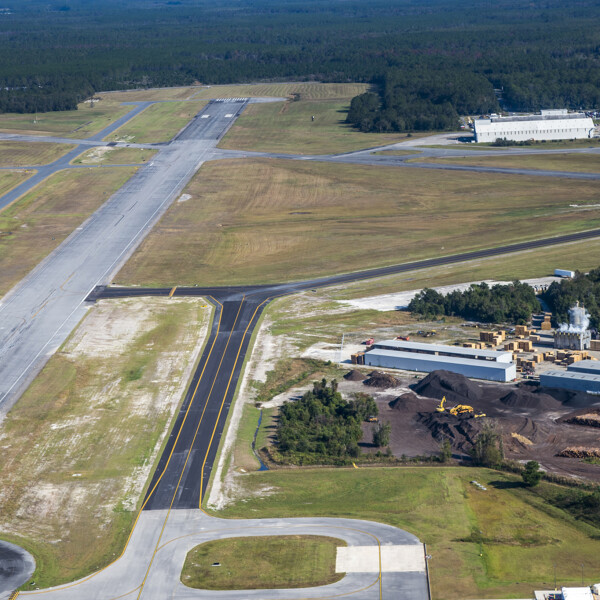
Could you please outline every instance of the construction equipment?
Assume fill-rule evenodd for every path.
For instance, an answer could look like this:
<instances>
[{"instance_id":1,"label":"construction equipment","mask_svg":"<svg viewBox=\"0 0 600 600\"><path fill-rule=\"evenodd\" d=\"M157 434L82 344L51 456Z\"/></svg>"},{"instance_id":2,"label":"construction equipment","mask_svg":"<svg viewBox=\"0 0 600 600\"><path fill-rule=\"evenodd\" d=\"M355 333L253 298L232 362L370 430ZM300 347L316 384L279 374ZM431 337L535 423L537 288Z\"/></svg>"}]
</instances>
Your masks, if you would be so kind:
<instances>
[{"instance_id":1,"label":"construction equipment","mask_svg":"<svg viewBox=\"0 0 600 600\"><path fill-rule=\"evenodd\" d=\"M486 417L486 414L484 413L480 413L482 414L474 414L473 417L476 418Z\"/></svg>"},{"instance_id":2,"label":"construction equipment","mask_svg":"<svg viewBox=\"0 0 600 600\"><path fill-rule=\"evenodd\" d=\"M378 422L378 418L375 416L368 416L367 418L367 422L374 423Z\"/></svg>"},{"instance_id":3,"label":"construction equipment","mask_svg":"<svg viewBox=\"0 0 600 600\"><path fill-rule=\"evenodd\" d=\"M436 411L441 412L445 412L444 404L446 400L446 398L444 395L441 401L440 400L440 404L437 408L436 406Z\"/></svg>"},{"instance_id":4,"label":"construction equipment","mask_svg":"<svg viewBox=\"0 0 600 600\"><path fill-rule=\"evenodd\" d=\"M473 407L466 405L457 405L449 410L449 411L452 415L456 416L468 413L473 413L474 411Z\"/></svg>"}]
</instances>

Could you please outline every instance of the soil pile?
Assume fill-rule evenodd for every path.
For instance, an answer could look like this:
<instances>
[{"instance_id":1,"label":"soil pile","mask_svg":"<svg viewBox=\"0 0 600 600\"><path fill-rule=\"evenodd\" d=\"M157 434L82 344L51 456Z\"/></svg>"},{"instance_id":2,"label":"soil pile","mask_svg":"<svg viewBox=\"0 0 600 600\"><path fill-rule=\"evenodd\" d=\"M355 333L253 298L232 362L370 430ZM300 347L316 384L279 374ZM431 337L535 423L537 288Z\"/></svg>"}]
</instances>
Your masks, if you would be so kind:
<instances>
[{"instance_id":1,"label":"soil pile","mask_svg":"<svg viewBox=\"0 0 600 600\"><path fill-rule=\"evenodd\" d=\"M355 369L353 369L344 375L344 379L350 381L361 381L364 379L364 375L359 371Z\"/></svg>"},{"instance_id":2,"label":"soil pile","mask_svg":"<svg viewBox=\"0 0 600 600\"><path fill-rule=\"evenodd\" d=\"M368 375L370 376L364 381L365 385L373 387L384 388L389 388L396 387L400 385L400 381L391 375L383 372L378 371L374 371Z\"/></svg>"},{"instance_id":3,"label":"soil pile","mask_svg":"<svg viewBox=\"0 0 600 600\"><path fill-rule=\"evenodd\" d=\"M440 443L445 439L449 439L453 448L458 450L466 454L471 450L477 438L483 427L483 423L484 419L478 419L468 416L454 416L447 412L441 413L435 411L428 413L419 413L419 421L427 427L433 437Z\"/></svg>"},{"instance_id":4,"label":"soil pile","mask_svg":"<svg viewBox=\"0 0 600 600\"><path fill-rule=\"evenodd\" d=\"M441 400L445 396L448 403L465 404L471 405L478 402L482 396L482 392L479 386L462 375L443 370L437 370L432 372L426 377L411 388L419 395Z\"/></svg>"},{"instance_id":5,"label":"soil pile","mask_svg":"<svg viewBox=\"0 0 600 600\"><path fill-rule=\"evenodd\" d=\"M513 408L532 409L547 411L560 408L560 403L550 395L542 393L536 393L524 388L516 388L501 398L500 400L505 406Z\"/></svg>"},{"instance_id":6,"label":"soil pile","mask_svg":"<svg viewBox=\"0 0 600 600\"><path fill-rule=\"evenodd\" d=\"M389 407L394 410L411 413L422 410L424 402L417 397L414 393L410 392L400 396L389 402Z\"/></svg>"}]
</instances>

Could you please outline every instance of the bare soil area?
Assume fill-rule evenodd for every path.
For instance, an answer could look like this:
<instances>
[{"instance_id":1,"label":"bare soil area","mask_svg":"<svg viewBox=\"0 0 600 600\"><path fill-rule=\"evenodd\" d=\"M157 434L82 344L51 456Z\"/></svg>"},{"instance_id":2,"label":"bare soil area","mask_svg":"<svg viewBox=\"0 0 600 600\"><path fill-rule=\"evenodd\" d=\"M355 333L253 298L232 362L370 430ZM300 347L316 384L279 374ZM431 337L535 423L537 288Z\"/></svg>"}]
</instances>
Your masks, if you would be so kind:
<instances>
[{"instance_id":1,"label":"bare soil area","mask_svg":"<svg viewBox=\"0 0 600 600\"><path fill-rule=\"evenodd\" d=\"M366 382L373 379L384 380L380 375L370 376L370 372L365 371L363 381L358 383L355 371L340 386L340 390L360 388L374 396L379 408L379 420L392 424L390 448L396 457L430 456L439 453L441 443L445 438L450 440L455 458L468 459L468 452L477 436L485 425L490 423L501 430L506 458L519 461L537 460L546 470L557 474L600 481L600 465L583 459L596 456L600 446L596 417L600 412L600 397L582 393L542 388L534 384L478 384L460 375L439 370L416 382L414 378L397 378L400 386L406 386L401 394L397 386L387 389L369 387ZM372 452L378 450L370 444L372 424L364 424L363 451ZM474 412L455 416L447 410L458 404L473 406ZM445 395L445 412L436 410ZM578 452L564 452L577 447Z\"/></svg>"}]
</instances>

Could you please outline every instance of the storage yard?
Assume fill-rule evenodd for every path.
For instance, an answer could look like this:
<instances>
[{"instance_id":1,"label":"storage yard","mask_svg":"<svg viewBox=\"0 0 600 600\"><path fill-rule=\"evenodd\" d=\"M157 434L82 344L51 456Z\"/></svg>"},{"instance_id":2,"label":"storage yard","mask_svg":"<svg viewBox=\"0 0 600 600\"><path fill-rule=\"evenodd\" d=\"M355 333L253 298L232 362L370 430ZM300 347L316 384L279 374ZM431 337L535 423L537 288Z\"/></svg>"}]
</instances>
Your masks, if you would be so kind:
<instances>
[{"instance_id":1,"label":"storage yard","mask_svg":"<svg viewBox=\"0 0 600 600\"><path fill-rule=\"evenodd\" d=\"M365 392L373 395L378 405L380 422L389 422L392 426L390 447L396 458L439 455L441 441L450 439L454 458L466 459L476 437L487 424L494 424L502 433L506 459L519 461L538 460L544 469L559 475L580 477L600 482L600 471L594 458L600 456L599 428L600 424L600 398L579 392L543 389L531 382L524 382L518 385L478 384L463 376L445 371L436 371L417 381L413 377L398 377L392 380L379 376L369 377L370 371L353 369L339 385L342 392ZM374 452L378 449L369 445L371 424L364 424L363 451ZM457 405L470 407L474 410L452 415L451 409ZM445 396L444 411L437 410ZM374 380L383 387L370 385Z\"/></svg>"}]
</instances>

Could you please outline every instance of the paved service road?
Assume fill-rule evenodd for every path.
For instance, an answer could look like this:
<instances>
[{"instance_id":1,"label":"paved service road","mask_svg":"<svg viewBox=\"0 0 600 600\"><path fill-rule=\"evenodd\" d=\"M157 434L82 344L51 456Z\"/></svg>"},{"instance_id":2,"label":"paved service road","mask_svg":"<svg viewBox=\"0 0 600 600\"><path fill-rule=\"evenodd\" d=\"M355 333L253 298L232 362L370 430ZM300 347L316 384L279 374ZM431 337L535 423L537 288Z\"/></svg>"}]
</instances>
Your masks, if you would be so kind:
<instances>
[{"instance_id":1,"label":"paved service road","mask_svg":"<svg viewBox=\"0 0 600 600\"><path fill-rule=\"evenodd\" d=\"M84 313L84 299L96 285L107 282L135 248L211 152L246 104L243 100L235 103L217 102L208 104L177 139L162 149L151 162L140 167L136 174L80 227L0 301L0 416L10 408L24 387L39 370L47 358L62 342Z\"/></svg>"},{"instance_id":2,"label":"paved service road","mask_svg":"<svg viewBox=\"0 0 600 600\"><path fill-rule=\"evenodd\" d=\"M35 562L32 556L27 552L21 548L13 544L0 540L0 598L4 594L9 593L21 585L27 582L33 573L35 568Z\"/></svg>"},{"instance_id":3,"label":"paved service road","mask_svg":"<svg viewBox=\"0 0 600 600\"><path fill-rule=\"evenodd\" d=\"M360 520L316 518L286 519L219 519L206 515L201 510L171 510L143 511L123 556L103 571L76 583L34 593L21 593L19 597L38 597L44 600L116 600L120 598L151 600L183 599L208 600L270 600L328 599L342 596L360 600L395 600L402 598L413 600L429 600L423 547L417 538L407 532L384 524ZM180 580L182 568L187 552L197 545L208 541L230 537L286 535L316 535L332 537L345 541L350 548L373 548L376 567L369 565L365 571L349 573L337 583L320 587L276 590L222 591L194 590L183 585ZM380 559L397 547L413 556L409 564L386 564Z\"/></svg>"}]
</instances>

